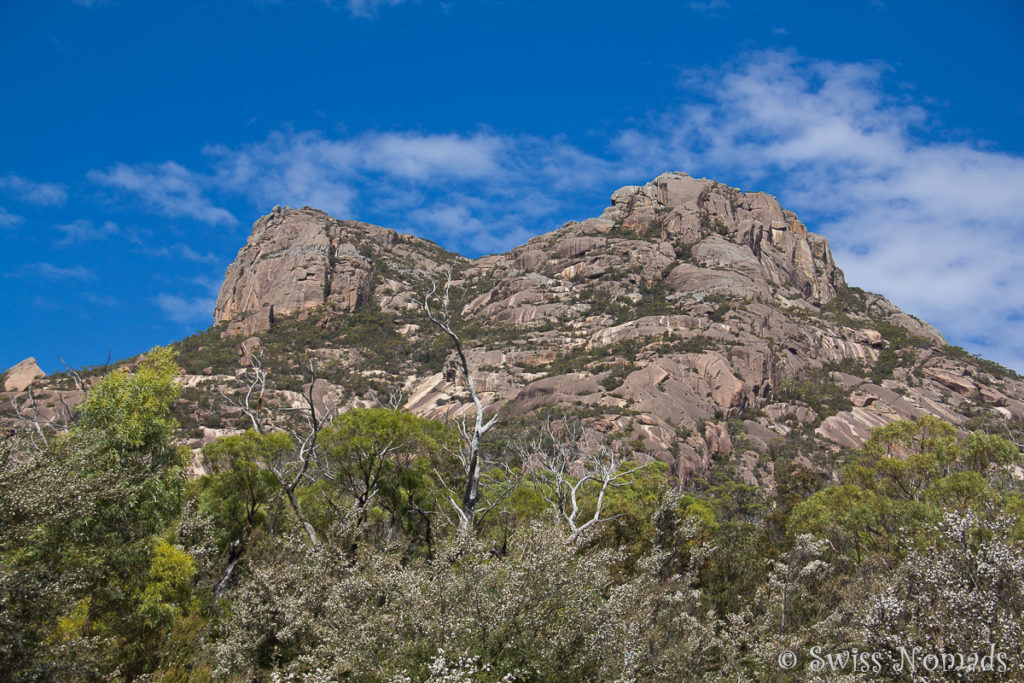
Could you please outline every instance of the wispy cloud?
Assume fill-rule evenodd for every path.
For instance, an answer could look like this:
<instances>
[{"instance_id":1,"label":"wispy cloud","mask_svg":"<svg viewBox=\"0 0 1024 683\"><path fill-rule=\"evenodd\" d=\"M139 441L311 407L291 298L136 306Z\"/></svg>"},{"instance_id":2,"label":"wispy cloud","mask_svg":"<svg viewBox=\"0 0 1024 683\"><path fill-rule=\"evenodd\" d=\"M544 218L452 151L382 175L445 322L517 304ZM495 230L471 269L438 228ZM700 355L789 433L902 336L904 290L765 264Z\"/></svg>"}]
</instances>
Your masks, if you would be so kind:
<instances>
[{"instance_id":1,"label":"wispy cloud","mask_svg":"<svg viewBox=\"0 0 1024 683\"><path fill-rule=\"evenodd\" d=\"M10 213L0 206L0 227L11 227L20 223L24 220L21 216Z\"/></svg>"},{"instance_id":2,"label":"wispy cloud","mask_svg":"<svg viewBox=\"0 0 1024 683\"><path fill-rule=\"evenodd\" d=\"M107 308L112 308L117 307L120 303L118 299L111 296L92 293L85 293L85 299L93 304Z\"/></svg>"},{"instance_id":3,"label":"wispy cloud","mask_svg":"<svg viewBox=\"0 0 1024 683\"><path fill-rule=\"evenodd\" d=\"M251 193L264 200L284 194L298 201L305 199L319 200L317 207L325 202L346 209L355 195L350 184L368 175L380 175L400 181L435 184L439 181L492 179L501 171L500 160L506 154L509 141L498 136L483 133L466 136L407 133L371 133L349 138L329 138L316 131L298 132L283 131L273 133L264 141L232 149L225 146L210 146L204 151L217 161L217 181L223 187Z\"/></svg>"},{"instance_id":4,"label":"wispy cloud","mask_svg":"<svg viewBox=\"0 0 1024 683\"><path fill-rule=\"evenodd\" d=\"M214 309L221 282L211 277L197 276L187 280L189 284L203 290L203 294L195 296L165 293L159 294L156 298L156 303L169 319L183 325L207 325L211 323Z\"/></svg>"},{"instance_id":5,"label":"wispy cloud","mask_svg":"<svg viewBox=\"0 0 1024 683\"><path fill-rule=\"evenodd\" d=\"M43 205L63 205L67 198L67 188L64 184L49 182L36 182L14 174L0 176L0 188L21 201Z\"/></svg>"},{"instance_id":6,"label":"wispy cloud","mask_svg":"<svg viewBox=\"0 0 1024 683\"><path fill-rule=\"evenodd\" d=\"M8 275L13 277L29 278L33 277L51 281L72 280L91 280L96 278L95 274L85 266L63 267L44 262L24 264L21 269Z\"/></svg>"},{"instance_id":7,"label":"wispy cloud","mask_svg":"<svg viewBox=\"0 0 1024 683\"><path fill-rule=\"evenodd\" d=\"M154 257L171 259L176 260L185 260L200 263L215 263L221 260L217 256L209 252L202 255L187 245L180 243L172 245L155 248L144 248L140 251L145 254Z\"/></svg>"},{"instance_id":8,"label":"wispy cloud","mask_svg":"<svg viewBox=\"0 0 1024 683\"><path fill-rule=\"evenodd\" d=\"M169 319L180 324L210 324L213 318L213 311L216 301L215 297L202 296L196 297L184 297L162 293L156 297L156 303Z\"/></svg>"},{"instance_id":9,"label":"wispy cloud","mask_svg":"<svg viewBox=\"0 0 1024 683\"><path fill-rule=\"evenodd\" d=\"M221 191L245 195L258 205L267 208L278 203L296 206L313 205L340 217L387 219L389 226L424 233L452 247L479 251L510 247L538 226L547 227L581 190L600 188L630 174L629 166L588 155L564 140L505 135L484 131L466 134L426 134L410 132L371 132L349 137L330 137L318 131L279 131L258 142L236 147L212 146L204 150L214 163L216 182Z\"/></svg>"},{"instance_id":10,"label":"wispy cloud","mask_svg":"<svg viewBox=\"0 0 1024 683\"><path fill-rule=\"evenodd\" d=\"M392 7L402 4L407 0L347 0L346 6L351 15L355 17L368 18L372 18L376 16L381 8L388 7ZM325 0L326 4L333 5L332 0Z\"/></svg>"},{"instance_id":11,"label":"wispy cloud","mask_svg":"<svg viewBox=\"0 0 1024 683\"><path fill-rule=\"evenodd\" d=\"M295 133L287 131L272 133L266 140L234 148L219 145L207 147L204 151L215 161L217 184L228 191L249 197L254 203L266 208L278 203L315 206L339 216L350 214L356 191L350 186L352 171L349 161L351 152L346 144L325 138L318 132Z\"/></svg>"},{"instance_id":12,"label":"wispy cloud","mask_svg":"<svg viewBox=\"0 0 1024 683\"><path fill-rule=\"evenodd\" d=\"M94 225L92 221L85 219L79 219L71 223L55 226L65 236L56 243L60 246L65 246L85 242L105 239L119 232L118 226L109 220L100 225Z\"/></svg>"},{"instance_id":13,"label":"wispy cloud","mask_svg":"<svg viewBox=\"0 0 1024 683\"><path fill-rule=\"evenodd\" d=\"M691 10L707 14L714 16L718 16L720 12L730 9L730 4L725 0L708 0L691 2L688 5Z\"/></svg>"},{"instance_id":14,"label":"wispy cloud","mask_svg":"<svg viewBox=\"0 0 1024 683\"><path fill-rule=\"evenodd\" d=\"M470 198L454 196L445 201L433 203L428 206L412 210L409 216L410 221L418 225L428 234L445 235L449 241L471 246L475 252L485 253L499 252L513 245L522 244L536 233L532 229L533 221L508 207L496 210Z\"/></svg>"},{"instance_id":15,"label":"wispy cloud","mask_svg":"<svg viewBox=\"0 0 1024 683\"><path fill-rule=\"evenodd\" d=\"M204 191L211 186L212 179L193 172L170 160L158 165L149 164L134 166L119 163L104 171L92 170L86 176L93 182L137 196L146 205L170 217L189 217L212 225L237 223L237 219L227 210L216 206L204 195Z\"/></svg>"},{"instance_id":16,"label":"wispy cloud","mask_svg":"<svg viewBox=\"0 0 1024 683\"><path fill-rule=\"evenodd\" d=\"M219 277L216 278L204 276L195 276L190 279L189 282L206 290L208 294L215 296L217 295L222 284L222 279Z\"/></svg>"},{"instance_id":17,"label":"wispy cloud","mask_svg":"<svg viewBox=\"0 0 1024 683\"><path fill-rule=\"evenodd\" d=\"M431 135L386 133L359 138L354 146L361 164L368 170L381 172L395 177L422 181L432 178L476 179L493 177L500 169L499 161L509 141L493 135L479 134L469 136L449 135Z\"/></svg>"},{"instance_id":18,"label":"wispy cloud","mask_svg":"<svg viewBox=\"0 0 1024 683\"><path fill-rule=\"evenodd\" d=\"M376 220L402 230L423 233L449 247L474 252L498 250L514 246L520 239L564 219L582 191L607 191L610 183L636 178L634 165L621 159L609 160L584 152L562 138L541 138L524 135L503 135L484 129L472 133L368 132L352 136L328 135L319 131L276 130L263 140L237 146L211 145L202 150L210 161L209 168L198 172L169 161L159 166L118 164L108 170L90 172L89 179L137 195L150 209L166 215L188 215L213 224L226 217L210 197L244 197L264 212L276 204L318 207L338 217Z\"/></svg>"}]
</instances>

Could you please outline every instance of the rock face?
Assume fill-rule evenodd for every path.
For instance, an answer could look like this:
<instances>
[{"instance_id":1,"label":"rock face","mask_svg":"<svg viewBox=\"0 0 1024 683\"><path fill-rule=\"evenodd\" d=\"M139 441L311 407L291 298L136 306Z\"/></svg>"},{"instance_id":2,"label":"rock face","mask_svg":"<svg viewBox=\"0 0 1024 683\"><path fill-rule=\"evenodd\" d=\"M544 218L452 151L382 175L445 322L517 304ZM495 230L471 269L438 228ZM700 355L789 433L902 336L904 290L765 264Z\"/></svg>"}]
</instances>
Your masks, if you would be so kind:
<instances>
[{"instance_id":1,"label":"rock face","mask_svg":"<svg viewBox=\"0 0 1024 683\"><path fill-rule=\"evenodd\" d=\"M8 370L5 377L4 384L4 390L18 392L26 390L32 384L35 379L46 376L37 363L34 357L30 357L23 360Z\"/></svg>"},{"instance_id":2,"label":"rock face","mask_svg":"<svg viewBox=\"0 0 1024 683\"><path fill-rule=\"evenodd\" d=\"M681 173L666 173L645 185L619 188L601 216L567 224L507 253L468 260L421 239L356 221L340 221L312 208L277 210L259 220L227 273L214 314L224 324L222 346L187 359L183 382L193 406L225 406L218 392L236 390L253 348L266 349L275 387L268 401L284 408L302 404L297 390L308 381L297 358L315 357L322 371L314 392L323 408L375 405L380 398L404 396L404 409L432 418L448 419L472 413L454 358L416 304L423 277L451 269L467 355L487 411L500 411L509 439L521 437L522 426L550 416L577 418L598 438L624 454L644 452L659 458L684 482L724 467L749 484L771 487L781 459L827 472L877 426L930 413L962 427L1024 428L1024 379L948 346L939 331L893 306L886 298L847 286L826 239L811 232L769 194L749 193ZM245 426L230 408L195 408L186 427L195 435L190 445Z\"/></svg>"},{"instance_id":3,"label":"rock face","mask_svg":"<svg viewBox=\"0 0 1024 683\"><path fill-rule=\"evenodd\" d=\"M374 260L380 253L387 253L391 260L416 266L421 249L415 247L430 244L409 235L400 236L392 230L354 221L340 221L321 211L309 208L285 210L275 206L275 211L257 220L246 244L229 267L214 310L214 322L228 322L227 335L252 334L270 328L276 316L286 316L326 304L337 310L350 312L370 301L374 288Z\"/></svg>"},{"instance_id":4,"label":"rock face","mask_svg":"<svg viewBox=\"0 0 1024 683\"><path fill-rule=\"evenodd\" d=\"M725 293L764 301L769 286L794 288L805 298L824 304L846 285L842 273L835 265L826 238L808 232L795 214L782 208L774 197L763 193L745 193L706 179L695 179L683 173L666 173L644 186L626 186L612 194L612 205L601 217L615 224L656 232L660 229L663 242L681 240L692 247L693 262L673 274L673 285L695 293ZM724 271L718 283L708 269Z\"/></svg>"},{"instance_id":5,"label":"rock face","mask_svg":"<svg viewBox=\"0 0 1024 683\"><path fill-rule=\"evenodd\" d=\"M680 173L667 173L644 186L627 186L612 194L612 205L600 217L556 231L557 242L538 237L503 258L479 260L480 269L492 268L499 274L530 273L567 280L595 280L628 265L647 285L662 281L669 290L701 300L718 295L768 303L772 300L772 289L785 288L814 303L826 303L846 284L833 259L826 239L808 232L792 212L784 211L774 198L762 193L745 193L705 179L695 179ZM316 209L282 210L276 206L274 212L257 220L248 241L228 270L214 310L215 322L229 322L228 334L252 334L270 327L275 316L285 316L326 304L343 311L353 311L373 298L375 260L382 259L428 270L438 265L438 252L424 259L425 241L370 224L337 220ZM520 281L519 295L498 321L527 323L541 301L539 279ZM682 261L676 251L689 248L692 258Z\"/></svg>"}]
</instances>

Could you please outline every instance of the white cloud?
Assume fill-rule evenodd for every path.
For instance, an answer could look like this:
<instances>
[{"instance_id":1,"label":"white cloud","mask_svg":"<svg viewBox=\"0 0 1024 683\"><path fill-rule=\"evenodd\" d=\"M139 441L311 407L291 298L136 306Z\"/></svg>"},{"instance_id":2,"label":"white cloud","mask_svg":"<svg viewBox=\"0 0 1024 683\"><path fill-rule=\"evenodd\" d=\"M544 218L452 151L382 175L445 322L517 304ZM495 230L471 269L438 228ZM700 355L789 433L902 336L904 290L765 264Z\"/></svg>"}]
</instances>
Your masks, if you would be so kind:
<instances>
[{"instance_id":1,"label":"white cloud","mask_svg":"<svg viewBox=\"0 0 1024 683\"><path fill-rule=\"evenodd\" d=\"M217 161L219 183L223 186L252 195L260 201L282 200L297 204L309 204L330 210L327 203L340 213L346 212L354 197L352 183L369 175L381 175L400 181L436 183L444 179L460 180L491 179L500 172L499 161L505 150L507 139L482 133L469 136L404 133L371 133L344 139L327 138L317 131L298 132L282 131L273 133L264 141L234 149L223 146L210 146L205 151Z\"/></svg>"},{"instance_id":2,"label":"white cloud","mask_svg":"<svg viewBox=\"0 0 1024 683\"><path fill-rule=\"evenodd\" d=\"M8 212L2 207L0 207L0 227L10 227L21 223L24 219L20 216Z\"/></svg>"},{"instance_id":3,"label":"white cloud","mask_svg":"<svg viewBox=\"0 0 1024 683\"><path fill-rule=\"evenodd\" d=\"M63 205L67 198L67 189L63 184L48 182L35 182L14 174L10 174L0 177L0 187L21 201L43 205Z\"/></svg>"},{"instance_id":4,"label":"white cloud","mask_svg":"<svg viewBox=\"0 0 1024 683\"><path fill-rule=\"evenodd\" d=\"M582 189L605 188L611 178L625 175L620 165L585 153L560 139L549 140L525 136L505 136L486 131L469 134L424 134L412 132L372 132L350 137L328 137L318 131L278 131L261 141L234 148L213 145L204 150L214 162L216 183L224 191L245 195L264 210L275 204L318 207L340 218L375 219L404 230L428 229L429 236L451 247L485 251L514 246L516 239L528 237L537 227L551 227L558 211L575 200Z\"/></svg>"},{"instance_id":5,"label":"white cloud","mask_svg":"<svg viewBox=\"0 0 1024 683\"><path fill-rule=\"evenodd\" d=\"M57 225L57 230L63 233L64 237L56 243L60 246L64 246L89 241L101 240L118 233L120 228L114 223L109 220L98 226L94 225L90 220L80 219L68 224Z\"/></svg>"},{"instance_id":6,"label":"white cloud","mask_svg":"<svg viewBox=\"0 0 1024 683\"><path fill-rule=\"evenodd\" d=\"M347 143L327 139L317 132L296 133L285 131L272 133L266 140L234 148L223 146L209 146L204 151L216 161L216 184L225 190L249 197L253 202L267 209L276 203L298 206L311 205L340 217L350 214L355 192L349 184L351 178L352 154Z\"/></svg>"},{"instance_id":7,"label":"white cloud","mask_svg":"<svg viewBox=\"0 0 1024 683\"><path fill-rule=\"evenodd\" d=\"M147 255L159 258L176 259L185 260L200 263L215 263L221 260L217 256L210 252L203 254L197 252L187 245L180 243L168 246L164 246L156 248L144 248L140 251Z\"/></svg>"},{"instance_id":8,"label":"white cloud","mask_svg":"<svg viewBox=\"0 0 1024 683\"><path fill-rule=\"evenodd\" d=\"M419 228L418 232L444 236L443 242L450 248L467 247L478 253L494 253L503 251L523 243L536 233L525 228L522 221L512 212L487 207L469 198L452 197L412 211L409 215L410 221Z\"/></svg>"},{"instance_id":9,"label":"white cloud","mask_svg":"<svg viewBox=\"0 0 1024 683\"><path fill-rule=\"evenodd\" d=\"M455 236L459 236L469 233L483 233L486 229L481 220L474 217L466 206L461 204L436 204L429 207L415 210L411 213L411 218L416 221L431 225Z\"/></svg>"},{"instance_id":10,"label":"white cloud","mask_svg":"<svg viewBox=\"0 0 1024 683\"><path fill-rule=\"evenodd\" d=\"M203 149L211 164L207 172L192 171L170 161L160 166L118 164L105 172L91 171L91 180L134 193L160 214L187 215L214 223L218 217L208 195L244 197L265 212L275 204L318 207L339 218L373 220L401 230L430 229L428 236L450 247L486 251L514 246L516 240L565 220L561 215L577 202L582 191L608 192L610 183L636 179L637 166L583 152L562 138L547 139L529 136L500 135L487 130L468 133L369 132L353 136L329 136L319 131L282 130L271 133L266 139L234 147L216 144Z\"/></svg>"},{"instance_id":11,"label":"white cloud","mask_svg":"<svg viewBox=\"0 0 1024 683\"><path fill-rule=\"evenodd\" d=\"M222 278L218 277L216 278L204 276L196 276L188 280L193 284L203 288L207 293L207 294L216 298L219 292L223 282Z\"/></svg>"},{"instance_id":12,"label":"white cloud","mask_svg":"<svg viewBox=\"0 0 1024 683\"><path fill-rule=\"evenodd\" d=\"M106 171L92 170L87 175L88 179L99 184L128 192L137 196L147 205L171 217L189 217L212 225L237 223L237 219L227 210L213 205L202 193L211 185L211 179L195 173L172 161L157 165L147 164L134 166L118 163Z\"/></svg>"},{"instance_id":13,"label":"white cloud","mask_svg":"<svg viewBox=\"0 0 1024 683\"><path fill-rule=\"evenodd\" d=\"M375 17L380 9L384 7L392 7L402 4L407 0L347 0L346 5L351 15L355 17L368 18ZM325 0L326 4L332 5L331 0Z\"/></svg>"},{"instance_id":14,"label":"white cloud","mask_svg":"<svg viewBox=\"0 0 1024 683\"><path fill-rule=\"evenodd\" d=\"M643 162L659 167L678 167L777 194L785 207L801 212L811 228L831 238L838 262L852 283L885 294L907 311L934 323L949 337L1006 364L1023 369L1024 291L1016 282L1024 250L1024 158L979 148L969 143L933 143L919 135L919 127L935 124L919 106L886 96L884 64L845 64L801 59L792 53L760 52L718 73L687 74L686 85L706 94L706 102L668 114L645 129L626 131L619 140L619 147L658 149Z\"/></svg>"},{"instance_id":15,"label":"white cloud","mask_svg":"<svg viewBox=\"0 0 1024 683\"><path fill-rule=\"evenodd\" d=\"M182 296L174 294L162 293L156 297L156 303L169 319L182 325L207 325L211 323L214 309L221 282L213 278L202 276L190 278L189 283L202 289L204 294L196 296Z\"/></svg>"},{"instance_id":16,"label":"white cloud","mask_svg":"<svg viewBox=\"0 0 1024 683\"><path fill-rule=\"evenodd\" d=\"M172 321L183 324L209 324L212 320L216 298L204 296L194 297L183 297L162 293L156 298L156 303Z\"/></svg>"},{"instance_id":17,"label":"white cloud","mask_svg":"<svg viewBox=\"0 0 1024 683\"><path fill-rule=\"evenodd\" d=\"M11 274L12 277L36 277L48 280L88 280L95 279L95 274L85 266L61 267L45 262L24 264L21 270Z\"/></svg>"},{"instance_id":18,"label":"white cloud","mask_svg":"<svg viewBox=\"0 0 1024 683\"><path fill-rule=\"evenodd\" d=\"M499 172L499 158L505 151L507 140L492 135L480 134L467 137L455 135L424 135L412 133L386 133L365 136L357 140L356 147L362 164L367 170L381 172L392 176L420 181L443 178L469 179L490 178Z\"/></svg>"}]
</instances>

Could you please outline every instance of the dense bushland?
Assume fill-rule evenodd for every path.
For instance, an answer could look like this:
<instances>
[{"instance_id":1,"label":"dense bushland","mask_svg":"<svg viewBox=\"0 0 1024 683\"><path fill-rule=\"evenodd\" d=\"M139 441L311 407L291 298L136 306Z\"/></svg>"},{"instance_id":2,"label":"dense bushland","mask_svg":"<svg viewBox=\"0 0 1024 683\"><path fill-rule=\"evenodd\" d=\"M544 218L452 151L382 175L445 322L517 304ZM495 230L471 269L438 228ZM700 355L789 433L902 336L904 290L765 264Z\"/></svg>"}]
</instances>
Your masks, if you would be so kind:
<instances>
[{"instance_id":1,"label":"dense bushland","mask_svg":"<svg viewBox=\"0 0 1024 683\"><path fill-rule=\"evenodd\" d=\"M1015 444L998 435L960 432L933 417L881 427L831 483L791 462L777 462L775 491L765 491L732 481L714 481L689 491L677 490L657 463L618 462L564 420L525 430L514 443L490 442L479 512L468 529L453 517L450 501L462 470L454 464L461 436L453 427L385 408L353 410L316 428L315 440L301 429L250 431L208 444L203 453L207 474L191 482L184 476L185 454L173 445L174 357L157 348L132 372L114 371L91 388L73 427L60 434L14 434L0 444L0 677L4 680L373 680L388 681L711 680L802 680L816 675L869 680L892 675L902 647L938 654L1007 653L1019 673L1024 603L1024 503L1015 474L1022 458ZM822 672L808 654L816 645L823 652L878 652L884 671L856 669L856 659ZM779 654L790 649L799 656L793 669L780 668ZM963 677L995 681L1011 674L981 671ZM953 674L921 668L912 675L939 679Z\"/></svg>"}]
</instances>

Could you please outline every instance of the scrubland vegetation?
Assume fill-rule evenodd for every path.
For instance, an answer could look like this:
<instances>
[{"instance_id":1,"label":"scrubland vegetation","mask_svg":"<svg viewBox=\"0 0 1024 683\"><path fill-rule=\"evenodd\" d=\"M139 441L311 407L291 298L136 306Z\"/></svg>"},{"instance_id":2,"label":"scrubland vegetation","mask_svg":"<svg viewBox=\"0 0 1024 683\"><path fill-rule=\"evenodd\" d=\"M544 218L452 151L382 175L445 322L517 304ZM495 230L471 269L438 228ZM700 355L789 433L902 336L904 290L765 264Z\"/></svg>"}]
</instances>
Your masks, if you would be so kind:
<instances>
[{"instance_id":1,"label":"scrubland vegetation","mask_svg":"<svg viewBox=\"0 0 1024 683\"><path fill-rule=\"evenodd\" d=\"M883 426L849 459L834 481L781 457L776 464L776 488L768 491L719 476L678 489L659 463L613 461L598 445L574 437L572 422L556 419L524 429L514 441L484 440L479 500L468 524L455 513L465 471L457 457L466 436L450 426L388 408L356 409L321 425L298 419L286 429L257 429L219 439L203 448L205 476L186 478L187 452L174 445L175 358L171 350L155 348L132 372L114 371L91 388L72 426L62 433L18 432L0 444L0 676L3 680L298 681L804 680L818 676L851 680L910 677L998 680L1020 673L1024 600L1024 502L1016 476L1019 448L1001 435L960 432L933 417ZM929 653L1007 653L1012 671L893 671L902 647ZM872 652L885 665L880 673L846 663L837 670L815 671L812 647L824 652ZM798 656L792 668L779 665L786 650Z\"/></svg>"}]
</instances>

